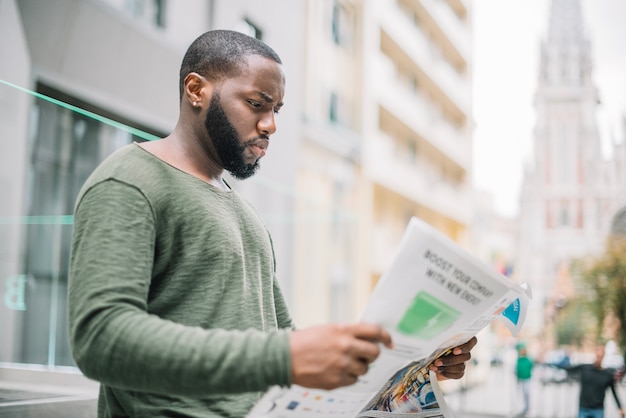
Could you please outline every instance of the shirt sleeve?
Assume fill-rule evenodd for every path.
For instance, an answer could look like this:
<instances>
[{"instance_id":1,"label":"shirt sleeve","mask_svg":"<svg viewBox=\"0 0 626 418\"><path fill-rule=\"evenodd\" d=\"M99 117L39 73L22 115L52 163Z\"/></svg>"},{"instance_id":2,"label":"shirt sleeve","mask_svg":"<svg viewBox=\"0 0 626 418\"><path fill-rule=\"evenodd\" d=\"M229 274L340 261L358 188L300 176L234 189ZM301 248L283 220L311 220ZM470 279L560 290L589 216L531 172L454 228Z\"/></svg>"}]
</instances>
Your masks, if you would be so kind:
<instances>
[{"instance_id":1,"label":"shirt sleeve","mask_svg":"<svg viewBox=\"0 0 626 418\"><path fill-rule=\"evenodd\" d=\"M622 408L621 403L616 390L615 384L613 381L610 386L611 390L618 408L619 409L621 409Z\"/></svg>"},{"instance_id":2,"label":"shirt sleeve","mask_svg":"<svg viewBox=\"0 0 626 418\"><path fill-rule=\"evenodd\" d=\"M155 221L150 203L140 191L132 186L113 180L106 180L90 188L80 199L75 214L69 273L69 303L70 341L75 361L86 376L108 385L132 390L192 396L265 390L273 385L290 385L289 330L279 330L267 333L256 330L236 331L185 326L148 313L147 309L155 245Z\"/></svg>"},{"instance_id":3,"label":"shirt sleeve","mask_svg":"<svg viewBox=\"0 0 626 418\"><path fill-rule=\"evenodd\" d=\"M296 330L295 324L291 316L289 309L285 300L279 284L276 278L274 278L274 296L276 311L278 322L278 327L284 329Z\"/></svg>"}]
</instances>

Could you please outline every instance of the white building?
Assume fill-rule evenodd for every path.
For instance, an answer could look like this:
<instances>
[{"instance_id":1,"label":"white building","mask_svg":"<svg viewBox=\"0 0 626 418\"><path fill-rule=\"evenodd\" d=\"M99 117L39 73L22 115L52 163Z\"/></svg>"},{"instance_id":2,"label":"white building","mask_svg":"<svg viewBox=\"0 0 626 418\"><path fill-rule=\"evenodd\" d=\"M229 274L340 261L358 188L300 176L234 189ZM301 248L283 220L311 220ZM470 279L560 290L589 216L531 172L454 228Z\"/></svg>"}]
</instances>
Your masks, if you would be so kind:
<instances>
[{"instance_id":1,"label":"white building","mask_svg":"<svg viewBox=\"0 0 626 418\"><path fill-rule=\"evenodd\" d=\"M363 172L371 184L372 213L374 229L371 240L374 244L372 278L374 283L387 264L394 249L389 243L397 242L410 216L420 217L463 245L468 245L468 229L472 216L471 170L472 166L472 132L473 124L471 104L472 36L471 25L472 1L366 1L365 20L365 40L363 130L365 140Z\"/></svg>"},{"instance_id":2,"label":"white building","mask_svg":"<svg viewBox=\"0 0 626 418\"><path fill-rule=\"evenodd\" d=\"M624 203L623 185L626 178L623 145L614 145L609 159L602 152L595 111L600 99L593 78L592 48L583 24L583 11L579 0L553 0L547 36L542 46L535 101L537 120L534 132L534 164L526 170L521 198L519 257L516 263L517 278L532 284L534 308L530 310L525 329L538 337L543 329L550 326L554 312L570 296L565 288L572 284L571 260L597 255L602 251L614 214Z\"/></svg>"}]
</instances>

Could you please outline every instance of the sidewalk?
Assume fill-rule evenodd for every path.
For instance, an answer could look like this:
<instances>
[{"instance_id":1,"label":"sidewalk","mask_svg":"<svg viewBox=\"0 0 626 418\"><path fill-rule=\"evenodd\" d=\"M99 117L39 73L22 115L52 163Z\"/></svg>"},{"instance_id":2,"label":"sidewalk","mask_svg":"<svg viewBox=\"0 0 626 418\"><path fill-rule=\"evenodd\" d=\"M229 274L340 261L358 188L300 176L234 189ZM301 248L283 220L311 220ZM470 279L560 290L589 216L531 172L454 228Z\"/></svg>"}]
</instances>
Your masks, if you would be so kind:
<instances>
[{"instance_id":1,"label":"sidewalk","mask_svg":"<svg viewBox=\"0 0 626 418\"><path fill-rule=\"evenodd\" d=\"M0 418L95 418L98 392L98 385L76 372L58 371L52 371L43 367L11 367L0 365Z\"/></svg>"},{"instance_id":2,"label":"sidewalk","mask_svg":"<svg viewBox=\"0 0 626 418\"><path fill-rule=\"evenodd\" d=\"M444 389L446 402L457 418L513 418L518 417L523 408L522 396L511 368L505 366L491 369L486 380L480 384L465 390L457 390L447 394ZM578 413L578 402L579 386L578 382L564 383L542 383L535 374L531 383L530 411L524 418L575 418ZM613 397L609 389L606 394L605 405L605 418L619 418L619 414ZM623 384L617 386L618 395L622 403L626 403L626 388Z\"/></svg>"},{"instance_id":3,"label":"sidewalk","mask_svg":"<svg viewBox=\"0 0 626 418\"><path fill-rule=\"evenodd\" d=\"M97 384L88 380L71 379L71 375L61 377L40 372L36 374L36 379L30 378L29 382L38 381L37 385L27 383L9 370L0 368L0 417L39 418L95 418L97 398ZM454 418L518 418L522 407L521 393L518 389L511 367L503 366L489 369L484 379L464 390L460 389L458 383L453 391L446 391L445 381L442 385L446 402L454 414ZM531 393L531 407L529 413L523 418L573 418L577 416L579 383L559 383L543 384L538 377L538 372L532 380ZM608 390L605 402L605 418L620 418L612 394ZM626 404L626 385L621 384L617 386L619 397ZM477 376L465 376L471 379Z\"/></svg>"}]
</instances>

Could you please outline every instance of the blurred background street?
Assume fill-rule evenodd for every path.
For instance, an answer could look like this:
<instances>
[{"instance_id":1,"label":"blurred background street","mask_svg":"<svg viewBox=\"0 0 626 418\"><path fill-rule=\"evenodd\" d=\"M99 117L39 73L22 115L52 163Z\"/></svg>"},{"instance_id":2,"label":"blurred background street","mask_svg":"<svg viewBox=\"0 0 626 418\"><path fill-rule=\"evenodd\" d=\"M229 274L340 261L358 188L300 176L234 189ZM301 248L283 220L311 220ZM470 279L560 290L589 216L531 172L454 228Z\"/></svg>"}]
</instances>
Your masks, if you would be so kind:
<instances>
[{"instance_id":1,"label":"blurred background street","mask_svg":"<svg viewBox=\"0 0 626 418\"><path fill-rule=\"evenodd\" d=\"M525 416L529 418L575 418L578 414L578 405L579 383L573 379L561 379L553 380L554 368L538 366L531 381L530 410L526 415L521 415L523 404L521 391L517 383L514 372L515 362L508 362L492 368L483 384L474 385L446 394L446 400L448 405L455 413L456 418L507 418ZM611 392L607 391L605 406L605 418L619 418L619 414ZM626 385L622 383L617 385L618 393L622 402L626 399Z\"/></svg>"}]
</instances>

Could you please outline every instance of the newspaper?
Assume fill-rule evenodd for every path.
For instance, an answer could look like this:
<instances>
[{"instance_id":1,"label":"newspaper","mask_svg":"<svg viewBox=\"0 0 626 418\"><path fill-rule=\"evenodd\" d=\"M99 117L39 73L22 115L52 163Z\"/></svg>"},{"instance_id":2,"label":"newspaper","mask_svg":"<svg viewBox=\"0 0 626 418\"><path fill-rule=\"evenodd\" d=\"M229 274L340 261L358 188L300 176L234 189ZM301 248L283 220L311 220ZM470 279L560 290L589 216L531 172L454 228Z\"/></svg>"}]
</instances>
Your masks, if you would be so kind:
<instances>
[{"instance_id":1,"label":"newspaper","mask_svg":"<svg viewBox=\"0 0 626 418\"><path fill-rule=\"evenodd\" d=\"M392 265L381 277L364 310L361 321L380 324L389 331L394 342L394 349L382 348L381 355L370 366L370 370L353 385L333 390L316 390L293 385L289 388L275 387L269 390L248 414L248 418L363 417L454 417L447 406L436 379L436 374L429 371L430 364L454 347L466 342L495 319L502 320L515 336L524 322L529 300L531 296L529 286L517 284L479 261L437 230L417 218L411 218Z\"/></svg>"}]
</instances>

